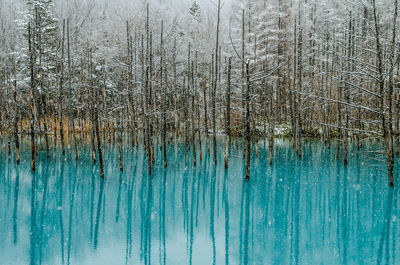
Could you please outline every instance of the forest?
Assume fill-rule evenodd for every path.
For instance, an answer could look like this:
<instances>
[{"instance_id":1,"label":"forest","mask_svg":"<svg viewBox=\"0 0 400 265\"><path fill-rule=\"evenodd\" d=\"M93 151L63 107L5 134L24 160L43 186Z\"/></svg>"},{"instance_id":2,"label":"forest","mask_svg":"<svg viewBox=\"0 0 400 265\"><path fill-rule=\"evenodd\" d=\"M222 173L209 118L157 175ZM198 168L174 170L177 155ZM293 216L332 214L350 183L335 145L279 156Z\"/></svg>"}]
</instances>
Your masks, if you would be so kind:
<instances>
[{"instance_id":1,"label":"forest","mask_svg":"<svg viewBox=\"0 0 400 265\"><path fill-rule=\"evenodd\" d=\"M147 3L138 3L131 18L125 21L106 3L60 1L62 11L56 13L56 4L49 0L25 1L19 7L13 1L2 3L1 72L1 131L14 134L13 147L19 160L19 138L25 134L30 134L32 145L32 170L35 170L35 158L42 140L48 156L52 146L61 145L61 152L65 154L66 136L72 139L77 160L80 139L91 138L94 161L97 147L101 169L101 141L116 141L121 145L122 134L128 134L133 145L144 144L149 161L154 162L154 141L159 141L164 151L164 165L167 166L165 143L178 135L185 136L185 148L191 147L196 157L196 145L201 147L203 135L210 138L216 164L216 134L225 134L229 146L231 137L242 137L245 143L244 156L249 153L251 144L262 138L268 138L270 164L272 160L274 140L277 128L282 125L289 127L286 137L291 137L298 156L302 157L302 138L307 136L320 137L329 146L333 138L341 143L337 147L337 158L343 151L343 163L348 164L349 143L355 140L358 148L367 140L376 139L383 142L384 151L376 152L386 159L390 186L394 184L394 156L398 151L399 119L399 92L396 86L400 70L398 56L397 23L398 1L333 2L329 1L233 1L229 19L221 24L221 1L217 3L215 9L205 14L195 0L184 15L171 16L170 11L161 11ZM246 158L246 179L250 176L250 160Z\"/></svg>"},{"instance_id":2,"label":"forest","mask_svg":"<svg viewBox=\"0 0 400 265\"><path fill-rule=\"evenodd\" d=\"M118 201L121 195L121 183L125 183L128 197L136 180L120 176L136 176L139 166L144 185L141 191L156 196L145 179L185 171L182 185L193 185L192 195L196 193L195 185L199 174L211 179L205 185L226 182L224 174L230 170L239 186L283 181L301 182L298 174L314 174L315 179L305 185L315 182L336 186L327 174L336 170L350 182L357 181L353 186L367 194L379 184L380 196L389 196L387 204L396 204L400 147L400 56L398 17L398 0L175 0L114 0L0 0L0 151L2 159L0 177L3 184L16 181L17 171L24 171L27 176L38 176L50 165L55 176L60 176L59 167L91 167L87 175L95 174L99 192L97 217L101 218L104 179L120 179ZM239 230L255 215L249 190L243 186ZM383 229L380 247L389 242L391 212L382 211ZM240 240L240 264L273 264L253 260ZM290 184L293 190L284 201L298 208L301 187ZM292 242L295 253L290 259L290 264L316 264L316 260L299 259L299 246ZM346 202L337 199L338 218L350 211ZM32 207L44 195L33 188L37 180L32 177L32 195ZM293 227L310 232L295 213L292 209ZM219 198L219 189L211 186L212 197L212 221L214 217L214 200ZM184 215L186 229L193 234L192 215ZM150 229L144 225L144 245L148 244ZM212 260L215 265L217 255L214 237ZM149 249L143 261L149 265L152 254ZM265 180L268 170L273 170L271 182ZM75 193L75 182L84 177L74 176L72 197ZM321 204L334 195L330 194L318 199ZM346 264L342 258L348 256L339 250L340 264ZM222 201L228 184L221 184ZM314 171L304 173L305 165L312 166ZM145 222L152 214L143 209ZM181 199L191 204L187 193ZM374 177L363 182L362 175ZM365 259L363 264L378 264ZM31 264L36 264L37 259L31 257ZM165 216L160 218L160 224L165 223ZM99 220L94 221L94 231ZM188 173L193 180L186 180ZM396 263L394 253L391 262ZM277 264L289 264L282 260ZM295 175L297 180L288 180Z\"/></svg>"}]
</instances>

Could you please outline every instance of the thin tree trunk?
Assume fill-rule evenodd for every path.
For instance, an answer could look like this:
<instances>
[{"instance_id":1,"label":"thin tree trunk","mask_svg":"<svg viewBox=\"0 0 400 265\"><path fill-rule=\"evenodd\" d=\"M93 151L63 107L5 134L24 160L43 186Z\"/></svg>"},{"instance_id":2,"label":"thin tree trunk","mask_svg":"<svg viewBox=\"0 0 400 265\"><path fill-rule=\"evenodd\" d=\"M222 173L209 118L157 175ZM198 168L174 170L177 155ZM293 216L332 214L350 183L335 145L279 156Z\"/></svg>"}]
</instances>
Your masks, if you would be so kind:
<instances>
[{"instance_id":1,"label":"thin tree trunk","mask_svg":"<svg viewBox=\"0 0 400 265\"><path fill-rule=\"evenodd\" d=\"M162 146L163 152L163 162L165 169L167 166L167 160L166 141L166 108L167 98L166 88L167 90L166 84L166 80L163 80L163 71L164 63L163 58L164 60L163 54L164 56L163 37L163 20L161 23L161 38L160 49L161 53L160 64L160 83L162 94L163 94L162 99L162 142L163 148ZM165 75L166 77L166 72Z\"/></svg>"},{"instance_id":2,"label":"thin tree trunk","mask_svg":"<svg viewBox=\"0 0 400 265\"><path fill-rule=\"evenodd\" d=\"M233 58L229 57L228 62L227 82L226 97L226 128L225 130L227 135L229 139L229 146L231 143L231 69L232 59Z\"/></svg>"},{"instance_id":3,"label":"thin tree trunk","mask_svg":"<svg viewBox=\"0 0 400 265\"><path fill-rule=\"evenodd\" d=\"M348 131L349 127L349 118L350 120L349 113L349 108L346 104L345 111L345 129L343 133L343 149L344 165L348 165L348 139L349 135ZM352 48L352 19L351 14L350 12L349 24L348 33L347 50L347 54L348 58L347 67L348 71L351 71L351 64L350 60L352 52L351 50ZM348 104L350 103L350 93L348 85L346 85L345 88L344 94L345 98L345 102Z\"/></svg>"},{"instance_id":4,"label":"thin tree trunk","mask_svg":"<svg viewBox=\"0 0 400 265\"><path fill-rule=\"evenodd\" d=\"M13 61L14 81L13 83L14 87L13 95L14 107L14 136L16 155L16 163L19 164L20 162L20 151L19 140L18 123L19 111L18 113L17 90L17 84L16 67L15 58Z\"/></svg>"},{"instance_id":5,"label":"thin tree trunk","mask_svg":"<svg viewBox=\"0 0 400 265\"><path fill-rule=\"evenodd\" d=\"M192 144L192 149L193 163L195 167L197 162L196 159L196 151L195 138L196 134L195 125L195 93L196 87L195 89L194 74L195 76L194 69L194 63L192 60L191 73L192 90L191 93L191 126L192 138L191 136Z\"/></svg>"},{"instance_id":6,"label":"thin tree trunk","mask_svg":"<svg viewBox=\"0 0 400 265\"><path fill-rule=\"evenodd\" d=\"M72 88L71 83L73 77L72 70L71 60L70 45L70 31L69 17L67 20L67 50L68 70L68 87L70 92L72 92ZM78 152L76 134L75 119L74 110L71 106L70 111L70 117L72 124L72 132L74 144L75 161L76 160L78 160L79 156L78 157Z\"/></svg>"},{"instance_id":7,"label":"thin tree trunk","mask_svg":"<svg viewBox=\"0 0 400 265\"><path fill-rule=\"evenodd\" d=\"M41 18L38 14L37 9L36 12L36 16L38 27L38 42L39 48L38 46L39 54L39 73L40 77L39 78L40 86L41 90L44 90L43 78L42 63L42 39ZM43 122L45 138L45 142L46 156L48 158L50 157L49 152L49 143L48 138L47 123L46 118L47 114L47 110L46 101L43 95L40 95L42 108ZM46 96L48 95L48 89L45 90Z\"/></svg>"},{"instance_id":8,"label":"thin tree trunk","mask_svg":"<svg viewBox=\"0 0 400 265\"><path fill-rule=\"evenodd\" d=\"M32 171L36 171L35 150L35 104L34 91L35 87L34 72L34 61L33 57L34 57L33 53L34 53L32 45L32 32L30 22L28 25L28 40L30 59L30 107L31 113L30 125L31 147L31 163Z\"/></svg>"},{"instance_id":9,"label":"thin tree trunk","mask_svg":"<svg viewBox=\"0 0 400 265\"><path fill-rule=\"evenodd\" d=\"M296 115L297 113L296 122L297 120L296 127L296 150L299 158L303 157L302 156L302 141L301 139L302 135L301 106L301 94L298 94L297 96L296 109L297 107ZM301 27L299 31L298 50L298 57L297 61L298 65L297 70L298 68L298 84L297 88L300 93L302 90L302 55L303 57L302 50L302 31Z\"/></svg>"},{"instance_id":10,"label":"thin tree trunk","mask_svg":"<svg viewBox=\"0 0 400 265\"><path fill-rule=\"evenodd\" d=\"M91 117L89 121L90 123L90 127L91 133L90 131L91 143L91 156L93 163L96 163L96 154L95 139L96 135L95 137L94 122L93 115L91 115Z\"/></svg>"},{"instance_id":11,"label":"thin tree trunk","mask_svg":"<svg viewBox=\"0 0 400 265\"><path fill-rule=\"evenodd\" d=\"M62 105L63 107L62 101L63 103L63 91L64 67L64 46L65 26L65 20L63 20L63 25L62 36L61 41L62 41L61 46L61 50L60 71L59 92L58 112L59 116L60 135L61 141L62 151L62 155L65 155L65 150L63 121L63 115L62 111L63 111Z\"/></svg>"},{"instance_id":12,"label":"thin tree trunk","mask_svg":"<svg viewBox=\"0 0 400 265\"><path fill-rule=\"evenodd\" d=\"M208 140L208 117L207 104L208 106L207 99L207 80L206 75L204 75L203 80L202 88L203 98L204 116L204 130L207 138Z\"/></svg>"},{"instance_id":13,"label":"thin tree trunk","mask_svg":"<svg viewBox=\"0 0 400 265\"><path fill-rule=\"evenodd\" d=\"M118 122L117 129L119 130L118 139L118 147L119 159L119 163L120 171L122 172L124 167L123 166L122 146L122 133L123 129L121 125L121 116L120 114L118 118Z\"/></svg>"},{"instance_id":14,"label":"thin tree trunk","mask_svg":"<svg viewBox=\"0 0 400 265\"><path fill-rule=\"evenodd\" d=\"M218 51L219 45L219 36L220 16L220 4L221 0L218 0L218 8L217 13L218 11L217 20L216 38L215 57L215 76L213 86L213 103L212 101L213 111L212 115L213 121L213 147L214 163L217 164L217 156L216 135L216 94L218 78L218 71L219 67L218 63L219 59L219 49Z\"/></svg>"},{"instance_id":15,"label":"thin tree trunk","mask_svg":"<svg viewBox=\"0 0 400 265\"><path fill-rule=\"evenodd\" d=\"M97 141L97 146L99 161L100 172L100 176L103 180L105 177L104 172L104 168L102 151L100 134L99 125L99 118L98 109L96 105L95 114L95 129Z\"/></svg>"},{"instance_id":16,"label":"thin tree trunk","mask_svg":"<svg viewBox=\"0 0 400 265\"><path fill-rule=\"evenodd\" d=\"M228 60L227 78L226 99L226 119L225 132L228 138L225 148L225 168L228 168L229 158L229 147L231 143L231 118L230 120L231 112L231 67L232 59L230 56Z\"/></svg>"},{"instance_id":17,"label":"thin tree trunk","mask_svg":"<svg viewBox=\"0 0 400 265\"><path fill-rule=\"evenodd\" d=\"M248 181L250 177L250 159L251 153L250 155L251 142L250 121L250 89L249 68L249 64L247 61L246 66L246 82L245 103L246 107L245 120L245 132L246 148L246 152L245 173L245 180Z\"/></svg>"}]
</instances>

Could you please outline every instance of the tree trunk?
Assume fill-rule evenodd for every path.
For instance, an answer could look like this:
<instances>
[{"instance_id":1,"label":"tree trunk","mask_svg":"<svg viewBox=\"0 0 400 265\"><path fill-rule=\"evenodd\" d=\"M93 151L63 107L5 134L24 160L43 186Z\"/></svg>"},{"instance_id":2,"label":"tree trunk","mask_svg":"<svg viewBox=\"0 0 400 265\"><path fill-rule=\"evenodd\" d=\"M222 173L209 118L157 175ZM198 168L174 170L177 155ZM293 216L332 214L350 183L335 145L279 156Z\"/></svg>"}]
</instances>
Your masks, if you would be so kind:
<instances>
[{"instance_id":1,"label":"tree trunk","mask_svg":"<svg viewBox=\"0 0 400 265\"><path fill-rule=\"evenodd\" d=\"M213 103L212 101L213 111L212 115L213 121L213 147L214 163L217 164L217 156L216 135L216 94L218 78L218 71L219 67L218 63L219 59L219 37L220 15L220 4L221 0L218 0L218 8L217 13L218 11L217 20L216 38L215 57L215 76L213 86Z\"/></svg>"},{"instance_id":2,"label":"tree trunk","mask_svg":"<svg viewBox=\"0 0 400 265\"><path fill-rule=\"evenodd\" d=\"M15 59L13 61L14 81L13 83L14 87L13 95L14 107L14 139L15 143L16 159L16 163L19 164L20 162L19 138L18 125L18 117L19 117L17 98L17 82Z\"/></svg>"},{"instance_id":3,"label":"tree trunk","mask_svg":"<svg viewBox=\"0 0 400 265\"><path fill-rule=\"evenodd\" d=\"M250 155L251 142L250 121L250 89L249 68L249 64L247 61L246 66L246 82L245 103L246 107L245 112L246 110L245 117L245 131L246 149L246 153L245 172L245 180L248 181L250 177L250 159L251 153Z\"/></svg>"},{"instance_id":4,"label":"tree trunk","mask_svg":"<svg viewBox=\"0 0 400 265\"><path fill-rule=\"evenodd\" d=\"M30 59L30 107L31 113L30 125L31 147L31 163L32 171L36 171L35 150L35 104L34 91L35 87L34 72L34 61L33 57L34 57L33 53L34 53L32 45L32 32L30 22L28 25L28 40Z\"/></svg>"},{"instance_id":5,"label":"tree trunk","mask_svg":"<svg viewBox=\"0 0 400 265\"><path fill-rule=\"evenodd\" d=\"M64 67L64 45L65 25L65 20L63 20L63 26L61 42L61 49L60 70L59 91L59 97L58 108L59 118L60 134L62 150L62 155L65 155L64 130L63 129L63 115L62 111L63 111L62 105L63 107L62 101L63 103L63 91Z\"/></svg>"}]
</instances>

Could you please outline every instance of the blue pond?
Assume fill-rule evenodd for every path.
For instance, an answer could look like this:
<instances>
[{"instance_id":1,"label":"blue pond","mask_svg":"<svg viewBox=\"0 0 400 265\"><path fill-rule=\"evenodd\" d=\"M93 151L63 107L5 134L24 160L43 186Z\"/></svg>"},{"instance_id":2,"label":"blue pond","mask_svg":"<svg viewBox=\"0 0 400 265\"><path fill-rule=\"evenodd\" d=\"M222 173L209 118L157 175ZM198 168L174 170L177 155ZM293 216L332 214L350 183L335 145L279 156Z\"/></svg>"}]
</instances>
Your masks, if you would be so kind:
<instances>
[{"instance_id":1,"label":"blue pond","mask_svg":"<svg viewBox=\"0 0 400 265\"><path fill-rule=\"evenodd\" d=\"M120 173L117 146L108 144L104 148L106 180L100 180L98 166L91 161L88 147L81 147L79 161L75 161L72 147L64 158L59 151L53 151L48 161L43 151L39 152L36 174L30 171L29 143L27 138L22 146L22 160L20 165L15 164L14 157L7 154L6 141L0 146L0 264L191 264L400 264L399 229L400 219L398 189L389 187L384 164L369 158L366 148L359 153L353 148L348 167L336 159L336 148L329 149L317 140L305 140L302 159L298 159L288 140L277 140L273 164L269 166L267 150L263 141L258 144L258 158L253 151L250 182L243 181L244 168L241 141L233 141L229 169L224 170L223 159L224 142L218 140L218 166L213 165L212 153L207 155L206 143L203 141L203 159L193 166L190 151L185 164L183 142L171 143L168 147L168 169L163 168L161 150L157 148L152 177L147 174L147 161L143 149L123 145L124 171Z\"/></svg>"}]
</instances>

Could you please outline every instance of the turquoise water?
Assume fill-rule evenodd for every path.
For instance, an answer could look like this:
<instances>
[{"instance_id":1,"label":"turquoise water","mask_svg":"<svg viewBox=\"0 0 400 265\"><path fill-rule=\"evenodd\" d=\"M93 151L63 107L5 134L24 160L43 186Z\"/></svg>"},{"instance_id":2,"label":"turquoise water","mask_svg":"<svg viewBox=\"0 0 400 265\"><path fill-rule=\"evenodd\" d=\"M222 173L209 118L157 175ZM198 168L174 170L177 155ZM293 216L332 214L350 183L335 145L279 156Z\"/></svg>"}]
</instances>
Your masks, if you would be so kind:
<instances>
[{"instance_id":1,"label":"turquoise water","mask_svg":"<svg viewBox=\"0 0 400 265\"><path fill-rule=\"evenodd\" d=\"M35 175L30 172L30 156L28 142L24 143L21 164L17 166L12 156L8 156L5 141L0 145L0 264L292 264L400 264L398 240L400 219L398 189L389 188L387 177L382 171L385 166L378 161L367 160L365 153L352 152L347 168L335 160L335 148L328 149L318 141L305 141L303 159L298 159L288 140L278 140L275 146L274 165L269 166L266 144L260 141L258 158L253 151L250 182L243 182L243 158L240 142L233 141L229 170L224 170L223 161L224 142L219 142L218 166L214 166L212 155L208 155L203 142L203 158L195 168L192 164L191 152L185 165L183 144L168 145L168 169L162 168L162 151L158 148L151 178L147 173L147 161L141 148L137 149L128 146L123 149L125 171L120 174L117 146L107 145L104 149L106 180L102 181L99 176L98 165L92 163L88 147L80 150L80 160L75 162L72 148L64 158L55 151L47 161L44 152L40 152Z\"/></svg>"}]
</instances>

